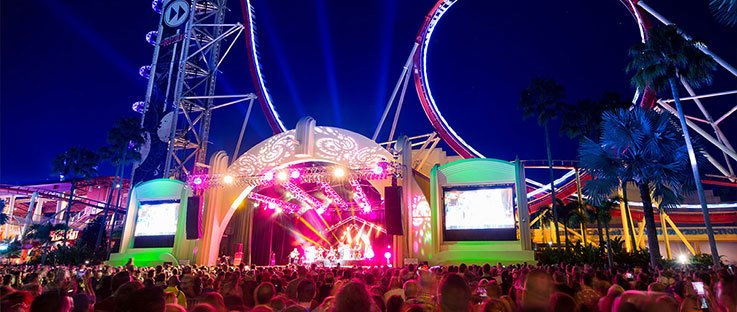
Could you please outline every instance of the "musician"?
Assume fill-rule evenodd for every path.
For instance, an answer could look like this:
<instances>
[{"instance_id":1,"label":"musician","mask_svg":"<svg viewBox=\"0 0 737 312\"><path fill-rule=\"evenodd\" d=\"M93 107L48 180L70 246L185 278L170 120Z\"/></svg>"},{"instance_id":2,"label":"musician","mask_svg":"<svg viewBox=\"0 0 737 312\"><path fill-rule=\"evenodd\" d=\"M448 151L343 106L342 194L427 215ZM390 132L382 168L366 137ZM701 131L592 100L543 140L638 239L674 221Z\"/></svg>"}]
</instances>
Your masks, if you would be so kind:
<instances>
[{"instance_id":1,"label":"musician","mask_svg":"<svg viewBox=\"0 0 737 312\"><path fill-rule=\"evenodd\" d=\"M297 264L297 261L300 255L300 254L297 248L294 248L292 252L289 255L290 264Z\"/></svg>"}]
</instances>

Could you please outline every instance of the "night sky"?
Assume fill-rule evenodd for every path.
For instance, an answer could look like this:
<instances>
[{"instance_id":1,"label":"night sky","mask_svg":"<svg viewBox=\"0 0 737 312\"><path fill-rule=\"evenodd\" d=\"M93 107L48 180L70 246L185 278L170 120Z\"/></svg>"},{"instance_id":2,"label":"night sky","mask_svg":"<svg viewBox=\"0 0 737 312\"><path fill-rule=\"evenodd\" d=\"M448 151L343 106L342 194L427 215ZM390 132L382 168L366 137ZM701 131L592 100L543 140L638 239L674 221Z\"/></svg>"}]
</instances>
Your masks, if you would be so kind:
<instances>
[{"instance_id":1,"label":"night sky","mask_svg":"<svg viewBox=\"0 0 737 312\"><path fill-rule=\"evenodd\" d=\"M434 34L428 58L429 77L433 94L445 118L465 140L488 157L504 159L545 159L544 135L533 119L524 121L517 106L519 94L533 76L551 76L567 88L569 101L587 97L598 97L604 90L619 91L629 99L634 92L624 69L629 60L626 50L640 40L636 23L618 0L552 2L459 0L444 17ZM159 17L147 1L40 0L36 1L9 0L1 2L0 69L0 183L17 184L52 180L51 163L54 155L73 145L95 149L104 144L107 130L118 117L135 115L130 104L144 98L146 81L137 74L139 66L151 63L153 47L144 40L145 33L157 28ZM291 129L302 115L314 116L318 125L339 126L371 137L425 15L435 0L397 1L278 1L256 0L255 5L261 55L268 86L284 123ZM708 12L706 1L659 1L647 3L695 37L705 39L710 48L732 65L737 65L737 29L718 25ZM225 62L218 80L219 94L241 94L255 91L248 70L245 42L241 36ZM232 154L246 109L245 105L225 108L214 112L209 153L223 149ZM412 136L433 131L423 113L413 86L409 84L398 132ZM259 108L254 109L241 153L272 134ZM553 159L575 159L578 142L554 135ZM734 89L737 80L721 70L716 73L714 85L697 91L701 93ZM712 114L720 116L736 103L733 96L704 102ZM226 22L242 22L240 1L231 0ZM735 116L725 122L727 137L737 144ZM101 175L112 175L111 167L101 166ZM695 104L688 102L687 113L696 112ZM387 126L380 138L385 141L389 131Z\"/></svg>"}]
</instances>

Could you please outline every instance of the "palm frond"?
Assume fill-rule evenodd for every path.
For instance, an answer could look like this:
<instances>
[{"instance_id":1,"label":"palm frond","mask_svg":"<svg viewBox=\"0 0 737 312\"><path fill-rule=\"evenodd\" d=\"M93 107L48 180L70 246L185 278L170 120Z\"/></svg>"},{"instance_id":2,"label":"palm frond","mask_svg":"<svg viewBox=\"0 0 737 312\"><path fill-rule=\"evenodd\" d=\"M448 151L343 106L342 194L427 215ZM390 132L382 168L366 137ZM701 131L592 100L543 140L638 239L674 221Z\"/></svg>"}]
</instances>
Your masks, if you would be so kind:
<instances>
[{"instance_id":1,"label":"palm frond","mask_svg":"<svg viewBox=\"0 0 737 312\"><path fill-rule=\"evenodd\" d=\"M732 27L737 25L737 0L710 0L709 6L716 20L724 25Z\"/></svg>"}]
</instances>

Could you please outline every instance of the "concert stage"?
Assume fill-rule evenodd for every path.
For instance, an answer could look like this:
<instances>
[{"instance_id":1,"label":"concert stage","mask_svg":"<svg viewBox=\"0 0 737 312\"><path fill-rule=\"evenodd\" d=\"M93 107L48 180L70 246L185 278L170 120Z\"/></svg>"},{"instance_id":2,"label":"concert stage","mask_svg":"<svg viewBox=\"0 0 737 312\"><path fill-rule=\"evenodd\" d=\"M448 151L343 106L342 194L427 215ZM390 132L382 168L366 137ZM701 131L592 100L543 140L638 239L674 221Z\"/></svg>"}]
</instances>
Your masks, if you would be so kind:
<instances>
[{"instance_id":1,"label":"concert stage","mask_svg":"<svg viewBox=\"0 0 737 312\"><path fill-rule=\"evenodd\" d=\"M397 265L427 261L431 264L485 263L534 261L529 241L529 230L524 179L517 163L492 159L440 160L425 173L413 169L412 143L405 138L398 141L389 149L364 136L344 129L316 126L312 118L303 118L295 129L277 134L253 147L231 162L223 151L212 156L207 173L190 175L185 185L174 185L170 179L153 180L135 187L122 242L121 253L111 257L111 265L132 258L138 263L155 264L163 261L212 265L223 255L250 265L282 265L290 263L290 252L297 248L301 264L335 264L337 258L342 266ZM176 225L161 231L151 226L151 220L166 218Z\"/></svg>"}]
</instances>

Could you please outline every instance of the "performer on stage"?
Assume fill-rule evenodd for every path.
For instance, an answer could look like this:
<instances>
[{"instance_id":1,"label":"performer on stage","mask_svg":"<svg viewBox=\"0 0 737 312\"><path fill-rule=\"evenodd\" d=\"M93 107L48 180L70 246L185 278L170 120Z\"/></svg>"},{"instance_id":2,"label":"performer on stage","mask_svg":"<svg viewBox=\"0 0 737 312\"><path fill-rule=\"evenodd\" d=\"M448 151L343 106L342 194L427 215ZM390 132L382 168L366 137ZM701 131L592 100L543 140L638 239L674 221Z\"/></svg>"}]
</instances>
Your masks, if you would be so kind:
<instances>
[{"instance_id":1,"label":"performer on stage","mask_svg":"<svg viewBox=\"0 0 737 312\"><path fill-rule=\"evenodd\" d=\"M297 264L300 254L297 248L294 248L292 252L289 255L289 260L290 264L295 265Z\"/></svg>"}]
</instances>

